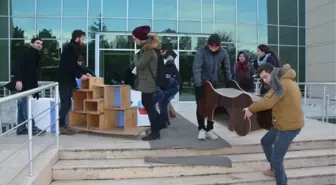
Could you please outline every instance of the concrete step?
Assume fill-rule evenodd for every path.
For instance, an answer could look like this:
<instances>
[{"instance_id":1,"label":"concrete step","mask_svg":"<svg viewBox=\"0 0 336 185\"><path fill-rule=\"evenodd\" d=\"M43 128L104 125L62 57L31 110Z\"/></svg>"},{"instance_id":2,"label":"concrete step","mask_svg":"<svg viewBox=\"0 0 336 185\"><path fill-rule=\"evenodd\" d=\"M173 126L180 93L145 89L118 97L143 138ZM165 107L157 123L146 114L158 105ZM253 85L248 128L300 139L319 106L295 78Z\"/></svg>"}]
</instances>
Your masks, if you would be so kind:
<instances>
[{"instance_id":1,"label":"concrete step","mask_svg":"<svg viewBox=\"0 0 336 185\"><path fill-rule=\"evenodd\" d=\"M259 171L257 172L233 173L229 174L219 175L197 176L189 177L163 178L141 179L110 180L105 180L69 181L55 181L50 185L118 185L183 185L247 185L245 184L254 185L274 185L275 183L274 178L265 176ZM320 185L335 184L336 178L336 166L326 166L324 167L318 167L295 169L289 169L286 171L288 176L289 181L288 184L303 185Z\"/></svg>"},{"instance_id":2,"label":"concrete step","mask_svg":"<svg viewBox=\"0 0 336 185\"><path fill-rule=\"evenodd\" d=\"M336 149L322 149L320 150L310 150L294 151L290 151L286 154L285 159L286 157L284 164L286 168L297 168L314 167L321 166L336 165ZM248 166L250 168L260 168L265 169L269 168L269 163L266 159L265 155L262 152L257 154L230 155L228 156L232 163L232 167L244 167Z\"/></svg>"},{"instance_id":3,"label":"concrete step","mask_svg":"<svg viewBox=\"0 0 336 185\"><path fill-rule=\"evenodd\" d=\"M144 159L114 159L92 160L61 160L53 166L53 180L87 180L110 179L124 179L147 178L175 177L184 176L208 175L215 174L225 174L241 172L245 172L268 169L269 165L263 154L246 154L244 155L230 155L228 156L232 162L232 168L223 166L205 165L194 165L172 164L150 163L144 162ZM299 168L321 166L335 165L335 150L327 149L325 150L307 151L291 151L287 153L285 164L286 168Z\"/></svg>"},{"instance_id":4,"label":"concrete step","mask_svg":"<svg viewBox=\"0 0 336 185\"><path fill-rule=\"evenodd\" d=\"M224 148L212 150L201 150L186 148L176 148L156 149L152 149L148 147L130 148L114 148L116 149L96 148L91 149L83 148L75 148L59 149L59 159L65 160L66 159L72 160L77 159L104 159L127 158L134 158L155 157L163 157L176 156L177 153L180 156L191 156L214 155L244 154L257 153L262 153L262 149L260 144L253 144L249 145L237 145L230 148ZM331 149L335 148L336 139L330 139L326 140L302 141L296 141L290 146L290 151L304 150L325 149Z\"/></svg>"}]
</instances>

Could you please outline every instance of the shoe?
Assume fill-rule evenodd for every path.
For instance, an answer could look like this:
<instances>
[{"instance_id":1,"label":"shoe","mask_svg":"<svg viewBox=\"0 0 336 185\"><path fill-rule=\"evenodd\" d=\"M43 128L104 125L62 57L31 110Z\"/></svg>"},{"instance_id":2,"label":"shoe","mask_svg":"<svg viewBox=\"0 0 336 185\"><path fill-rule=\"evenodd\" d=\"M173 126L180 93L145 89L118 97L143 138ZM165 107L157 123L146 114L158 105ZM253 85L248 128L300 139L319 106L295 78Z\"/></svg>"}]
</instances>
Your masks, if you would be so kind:
<instances>
[{"instance_id":1,"label":"shoe","mask_svg":"<svg viewBox=\"0 0 336 185\"><path fill-rule=\"evenodd\" d=\"M34 136L40 133L40 135L42 135L46 133L45 129L43 132L41 129L39 129L38 127L35 127L33 128L32 133ZM40 132L41 132L41 133Z\"/></svg>"},{"instance_id":2,"label":"shoe","mask_svg":"<svg viewBox=\"0 0 336 185\"><path fill-rule=\"evenodd\" d=\"M18 128L16 132L17 135L27 135L28 134L28 130L26 128L22 129Z\"/></svg>"},{"instance_id":3,"label":"shoe","mask_svg":"<svg viewBox=\"0 0 336 185\"><path fill-rule=\"evenodd\" d=\"M144 141L148 141L160 139L160 133L158 132L151 132L150 134L144 137L142 137L143 142Z\"/></svg>"},{"instance_id":4,"label":"shoe","mask_svg":"<svg viewBox=\"0 0 336 185\"><path fill-rule=\"evenodd\" d=\"M76 133L74 131L67 127L60 127L60 135L73 135Z\"/></svg>"},{"instance_id":5,"label":"shoe","mask_svg":"<svg viewBox=\"0 0 336 185\"><path fill-rule=\"evenodd\" d=\"M275 175L273 171L274 170L269 169L265 171L262 173L266 176L275 177Z\"/></svg>"},{"instance_id":6,"label":"shoe","mask_svg":"<svg viewBox=\"0 0 336 185\"><path fill-rule=\"evenodd\" d=\"M218 136L212 131L214 130L209 130L211 131L206 132L206 137L212 139L213 140L217 140L218 138Z\"/></svg>"},{"instance_id":7,"label":"shoe","mask_svg":"<svg viewBox=\"0 0 336 185\"><path fill-rule=\"evenodd\" d=\"M199 130L198 139L201 140L205 140L206 138L206 131L204 129L200 129L202 130Z\"/></svg>"}]
</instances>

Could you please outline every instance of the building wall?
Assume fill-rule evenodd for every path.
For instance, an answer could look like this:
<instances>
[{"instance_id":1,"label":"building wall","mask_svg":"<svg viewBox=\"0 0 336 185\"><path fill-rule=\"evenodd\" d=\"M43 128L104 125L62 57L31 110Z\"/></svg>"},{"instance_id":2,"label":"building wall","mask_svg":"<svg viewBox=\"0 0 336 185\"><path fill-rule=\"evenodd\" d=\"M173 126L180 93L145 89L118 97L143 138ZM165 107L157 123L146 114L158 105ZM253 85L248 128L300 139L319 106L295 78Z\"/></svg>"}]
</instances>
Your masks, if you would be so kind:
<instances>
[{"instance_id":1,"label":"building wall","mask_svg":"<svg viewBox=\"0 0 336 185\"><path fill-rule=\"evenodd\" d=\"M336 24L336 0L306 0L306 63L307 67L306 76L306 81L311 82L336 82L336 71L335 73L336 65L336 30L335 32Z\"/></svg>"}]
</instances>

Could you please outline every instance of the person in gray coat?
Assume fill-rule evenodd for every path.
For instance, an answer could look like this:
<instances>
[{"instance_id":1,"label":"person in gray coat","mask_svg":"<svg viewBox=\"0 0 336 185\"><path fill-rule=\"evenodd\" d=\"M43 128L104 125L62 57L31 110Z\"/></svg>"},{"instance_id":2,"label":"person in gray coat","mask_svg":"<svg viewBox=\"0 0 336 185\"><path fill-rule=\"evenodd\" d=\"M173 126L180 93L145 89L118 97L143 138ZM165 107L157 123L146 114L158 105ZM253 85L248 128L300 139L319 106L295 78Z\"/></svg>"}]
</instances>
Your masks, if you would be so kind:
<instances>
[{"instance_id":1,"label":"person in gray coat","mask_svg":"<svg viewBox=\"0 0 336 185\"><path fill-rule=\"evenodd\" d=\"M202 86L204 82L209 81L215 88L218 83L218 72L219 68L222 68L224 76L226 83L231 80L230 63L228 54L226 50L221 47L220 38L218 34L214 33L209 37L208 41L208 45L199 49L196 53L193 64L193 74L195 89L195 96L196 102L198 105L202 96ZM218 136L213 132L213 128L214 122L211 120L207 120L207 126L205 126L205 118L201 116L197 109L196 112L199 132L198 139L203 140L208 137L212 139L218 139Z\"/></svg>"}]
</instances>

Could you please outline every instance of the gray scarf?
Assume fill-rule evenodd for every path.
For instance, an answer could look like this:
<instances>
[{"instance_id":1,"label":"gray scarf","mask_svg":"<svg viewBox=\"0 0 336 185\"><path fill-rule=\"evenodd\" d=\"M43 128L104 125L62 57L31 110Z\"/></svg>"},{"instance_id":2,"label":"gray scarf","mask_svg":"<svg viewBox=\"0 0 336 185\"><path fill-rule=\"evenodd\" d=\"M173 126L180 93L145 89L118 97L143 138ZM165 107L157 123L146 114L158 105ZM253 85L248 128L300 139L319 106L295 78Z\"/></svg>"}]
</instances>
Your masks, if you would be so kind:
<instances>
[{"instance_id":1,"label":"gray scarf","mask_svg":"<svg viewBox=\"0 0 336 185\"><path fill-rule=\"evenodd\" d=\"M284 95L284 91L280 81L281 69L282 68L276 68L274 67L272 72L271 73L271 83L270 85L271 87L275 92L278 96L282 96Z\"/></svg>"},{"instance_id":2,"label":"gray scarf","mask_svg":"<svg viewBox=\"0 0 336 185\"><path fill-rule=\"evenodd\" d=\"M263 60L259 61L261 60L258 60L258 66L262 65L264 62L265 64L268 58L268 57L272 54L268 53L264 56Z\"/></svg>"}]
</instances>

